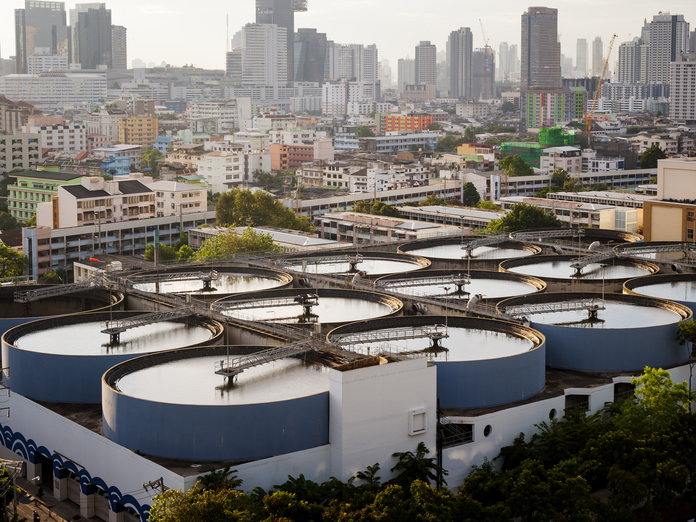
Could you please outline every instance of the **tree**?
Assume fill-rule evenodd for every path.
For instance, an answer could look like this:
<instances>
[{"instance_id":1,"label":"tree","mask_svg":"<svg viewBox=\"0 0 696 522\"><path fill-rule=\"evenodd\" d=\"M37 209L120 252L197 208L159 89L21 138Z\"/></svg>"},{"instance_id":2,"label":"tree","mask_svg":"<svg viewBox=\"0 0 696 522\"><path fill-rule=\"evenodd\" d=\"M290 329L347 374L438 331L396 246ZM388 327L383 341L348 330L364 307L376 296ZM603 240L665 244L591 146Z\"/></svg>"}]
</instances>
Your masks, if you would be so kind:
<instances>
[{"instance_id":1,"label":"tree","mask_svg":"<svg viewBox=\"0 0 696 522\"><path fill-rule=\"evenodd\" d=\"M435 193L428 195L424 200L419 203L420 206L439 206L443 204L443 202Z\"/></svg>"},{"instance_id":2,"label":"tree","mask_svg":"<svg viewBox=\"0 0 696 522\"><path fill-rule=\"evenodd\" d=\"M145 150L142 155L141 164L147 168L149 168L153 171L153 175L157 175L159 172L159 167L158 160L165 156L156 148L152 147L152 148Z\"/></svg>"},{"instance_id":3,"label":"tree","mask_svg":"<svg viewBox=\"0 0 696 522\"><path fill-rule=\"evenodd\" d=\"M20 224L12 215L7 212L0 212L0 230L14 230L22 227Z\"/></svg>"},{"instance_id":4,"label":"tree","mask_svg":"<svg viewBox=\"0 0 696 522\"><path fill-rule=\"evenodd\" d=\"M273 243L273 239L271 235L267 233L258 232L251 228L247 228L242 234L238 234L234 228L230 228L225 232L219 234L206 240L202 247L196 252L195 259L199 261L225 259L241 253L279 253L283 250Z\"/></svg>"},{"instance_id":5,"label":"tree","mask_svg":"<svg viewBox=\"0 0 696 522\"><path fill-rule=\"evenodd\" d=\"M253 193L247 189L236 188L220 195L216 204L216 225L221 226L239 227L270 226L310 232L312 228L309 222L306 218L296 216L294 212L280 201L277 200L269 193L260 189Z\"/></svg>"},{"instance_id":6,"label":"tree","mask_svg":"<svg viewBox=\"0 0 696 522\"><path fill-rule=\"evenodd\" d=\"M192 248L191 248L187 245L182 245L177 252L177 259L182 260L186 260L194 256L195 253Z\"/></svg>"},{"instance_id":7,"label":"tree","mask_svg":"<svg viewBox=\"0 0 696 522\"><path fill-rule=\"evenodd\" d=\"M11 248L3 244L0 244L0 278L9 278L23 276L28 265L28 261L27 258Z\"/></svg>"},{"instance_id":8,"label":"tree","mask_svg":"<svg viewBox=\"0 0 696 522\"><path fill-rule=\"evenodd\" d=\"M200 486L204 489L215 491L220 491L226 489L236 489L244 482L234 474L238 470L230 470L230 466L228 466L220 470L215 470L201 477L198 482Z\"/></svg>"},{"instance_id":9,"label":"tree","mask_svg":"<svg viewBox=\"0 0 696 522\"><path fill-rule=\"evenodd\" d=\"M376 136L375 135L369 127L365 126L358 126L355 133L355 136L359 138L372 137Z\"/></svg>"},{"instance_id":10,"label":"tree","mask_svg":"<svg viewBox=\"0 0 696 522\"><path fill-rule=\"evenodd\" d=\"M483 128L480 127L468 126L465 130L463 137L464 143L474 143L477 141L476 134L479 134L483 132Z\"/></svg>"},{"instance_id":11,"label":"tree","mask_svg":"<svg viewBox=\"0 0 696 522\"><path fill-rule=\"evenodd\" d=\"M462 198L463 205L472 207L477 205L480 200L480 195L475 187L472 182L468 182L463 185L462 192L463 190Z\"/></svg>"},{"instance_id":12,"label":"tree","mask_svg":"<svg viewBox=\"0 0 696 522\"><path fill-rule=\"evenodd\" d=\"M393 217L401 217L400 211L395 207L379 201L372 202L368 201L358 201L353 207L353 212L375 215L379 215Z\"/></svg>"},{"instance_id":13,"label":"tree","mask_svg":"<svg viewBox=\"0 0 696 522\"><path fill-rule=\"evenodd\" d=\"M173 247L167 245L161 244L159 245L160 255L160 261L169 261L177 259L177 254ZM155 244L148 244L145 251L143 258L148 261L154 261L155 257Z\"/></svg>"},{"instance_id":14,"label":"tree","mask_svg":"<svg viewBox=\"0 0 696 522\"><path fill-rule=\"evenodd\" d=\"M628 135L637 134L641 132L642 131L642 127L640 126L628 126L626 132Z\"/></svg>"},{"instance_id":15,"label":"tree","mask_svg":"<svg viewBox=\"0 0 696 522\"><path fill-rule=\"evenodd\" d=\"M390 483L403 486L407 486L417 479L428 484L432 481L437 483L438 477L443 477L449 473L437 464L434 457L429 458L425 456L430 452L423 442L419 442L415 455L412 451L394 453L392 456L398 459L397 464L390 471L400 471L399 475L390 481ZM443 478L443 484L447 485Z\"/></svg>"},{"instance_id":16,"label":"tree","mask_svg":"<svg viewBox=\"0 0 696 522\"><path fill-rule=\"evenodd\" d=\"M491 222L486 229L489 232L512 232L520 230L532 229L543 228L541 229L554 228L561 228L562 222L553 214L545 211L537 206L523 203L519 203L514 205L504 216Z\"/></svg>"},{"instance_id":17,"label":"tree","mask_svg":"<svg viewBox=\"0 0 696 522\"><path fill-rule=\"evenodd\" d=\"M455 152L458 146L466 141L462 138L458 138L453 135L447 135L440 139L439 139L435 149L438 152Z\"/></svg>"},{"instance_id":18,"label":"tree","mask_svg":"<svg viewBox=\"0 0 696 522\"><path fill-rule=\"evenodd\" d=\"M564 189L552 185L550 186L542 187L536 194L535 192L535 197L540 198L547 198L548 193L560 192Z\"/></svg>"},{"instance_id":19,"label":"tree","mask_svg":"<svg viewBox=\"0 0 696 522\"><path fill-rule=\"evenodd\" d=\"M59 284L61 283L61 279L58 273L54 270L42 275L41 278L41 283L44 284Z\"/></svg>"},{"instance_id":20,"label":"tree","mask_svg":"<svg viewBox=\"0 0 696 522\"><path fill-rule=\"evenodd\" d=\"M658 146L660 145L655 144L649 148L641 155L640 160L640 165L641 169L648 169L657 167L658 160L667 158L666 153Z\"/></svg>"},{"instance_id":21,"label":"tree","mask_svg":"<svg viewBox=\"0 0 696 522\"><path fill-rule=\"evenodd\" d=\"M532 167L527 164L519 155L511 155L513 156L508 156L500 160L498 164L500 169L505 171L508 176L530 176L534 174Z\"/></svg>"},{"instance_id":22,"label":"tree","mask_svg":"<svg viewBox=\"0 0 696 522\"><path fill-rule=\"evenodd\" d=\"M507 113L515 111L514 103L510 102L505 102L501 105L501 109L503 113Z\"/></svg>"},{"instance_id":23,"label":"tree","mask_svg":"<svg viewBox=\"0 0 696 522\"><path fill-rule=\"evenodd\" d=\"M23 227L33 227L37 226L37 217L36 213L34 213L31 218L22 224Z\"/></svg>"},{"instance_id":24,"label":"tree","mask_svg":"<svg viewBox=\"0 0 696 522\"><path fill-rule=\"evenodd\" d=\"M185 231L176 242L174 245L174 249L178 251L183 245L188 245L188 235Z\"/></svg>"},{"instance_id":25,"label":"tree","mask_svg":"<svg viewBox=\"0 0 696 522\"><path fill-rule=\"evenodd\" d=\"M480 200L476 205L477 208L489 210L500 210L500 207L494 203L490 201Z\"/></svg>"},{"instance_id":26,"label":"tree","mask_svg":"<svg viewBox=\"0 0 696 522\"><path fill-rule=\"evenodd\" d=\"M443 130L443 128L439 123L435 122L432 122L427 128L428 131L439 131Z\"/></svg>"},{"instance_id":27,"label":"tree","mask_svg":"<svg viewBox=\"0 0 696 522\"><path fill-rule=\"evenodd\" d=\"M556 168L552 174L551 179L551 184L556 187L563 187L565 182L569 179L569 175L568 175L567 171L561 168Z\"/></svg>"}]
</instances>

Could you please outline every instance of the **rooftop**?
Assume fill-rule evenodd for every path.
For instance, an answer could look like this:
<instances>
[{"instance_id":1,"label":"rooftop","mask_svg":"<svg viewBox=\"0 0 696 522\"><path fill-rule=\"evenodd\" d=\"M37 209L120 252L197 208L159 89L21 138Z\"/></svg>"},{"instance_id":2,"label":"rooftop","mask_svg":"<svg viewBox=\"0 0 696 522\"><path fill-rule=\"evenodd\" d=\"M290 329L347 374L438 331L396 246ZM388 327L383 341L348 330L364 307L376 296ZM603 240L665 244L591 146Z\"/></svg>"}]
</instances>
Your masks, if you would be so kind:
<instances>
[{"instance_id":1,"label":"rooftop","mask_svg":"<svg viewBox=\"0 0 696 522\"><path fill-rule=\"evenodd\" d=\"M417 207L406 206L401 207L401 211L431 213L437 214L452 215L465 218L472 217L482 219L497 219L505 215L505 211L498 211L484 210L473 208L468 208L445 206L429 206Z\"/></svg>"},{"instance_id":2,"label":"rooftop","mask_svg":"<svg viewBox=\"0 0 696 522\"><path fill-rule=\"evenodd\" d=\"M9 173L9 177L20 178L28 178L46 180L69 181L87 175L78 173L66 171L50 171L46 170L44 171L27 171L15 173Z\"/></svg>"}]
</instances>

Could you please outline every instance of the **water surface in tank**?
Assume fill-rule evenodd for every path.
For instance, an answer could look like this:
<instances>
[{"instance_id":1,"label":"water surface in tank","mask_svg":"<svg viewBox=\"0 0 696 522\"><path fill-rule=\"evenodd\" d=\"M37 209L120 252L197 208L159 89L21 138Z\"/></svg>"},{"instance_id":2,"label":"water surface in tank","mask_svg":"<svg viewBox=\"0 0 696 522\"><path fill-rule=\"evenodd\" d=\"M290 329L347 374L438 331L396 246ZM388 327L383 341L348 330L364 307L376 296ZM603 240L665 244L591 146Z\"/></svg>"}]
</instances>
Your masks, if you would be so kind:
<instances>
[{"instance_id":1,"label":"water surface in tank","mask_svg":"<svg viewBox=\"0 0 696 522\"><path fill-rule=\"evenodd\" d=\"M460 244L446 244L437 246L416 249L407 251L410 254L422 256L427 258L452 259L467 259L467 251L462 248ZM471 259L504 259L524 257L534 255L534 252L522 249L518 249L502 247L489 247L485 246L476 248L472 252Z\"/></svg>"},{"instance_id":2,"label":"water surface in tank","mask_svg":"<svg viewBox=\"0 0 696 522\"><path fill-rule=\"evenodd\" d=\"M677 301L688 302L696 302L696 281L676 281L653 284L647 284L631 289L635 292L643 295Z\"/></svg>"},{"instance_id":3,"label":"water surface in tank","mask_svg":"<svg viewBox=\"0 0 696 522\"><path fill-rule=\"evenodd\" d=\"M512 272L527 275L535 276L540 278L592 280L611 279L625 279L647 275L651 273L648 269L635 265L620 265L593 263L583 268L581 272L577 274L575 269L571 267L571 261L567 259L555 261L547 261L510 267L506 270Z\"/></svg>"},{"instance_id":4,"label":"water surface in tank","mask_svg":"<svg viewBox=\"0 0 696 522\"><path fill-rule=\"evenodd\" d=\"M456 284L452 283L425 284L416 286L402 287L394 287L393 290L407 295L433 297L444 297L447 293L451 299L464 299L468 300L471 295L481 294L486 299L496 299L502 297L514 296L528 294L536 291L536 287L517 281L497 279L472 278L471 282L462 287L462 292L458 292ZM389 284L385 284L383 288L390 289ZM450 289L447 292L445 286Z\"/></svg>"},{"instance_id":5,"label":"water surface in tank","mask_svg":"<svg viewBox=\"0 0 696 522\"><path fill-rule=\"evenodd\" d=\"M394 310L389 306L383 303L355 298L329 297L319 297L317 306L311 307L311 321L320 323L349 322L373 318L389 314ZM259 308L240 308L238 311L242 316L256 320L263 321L304 322L311 322L305 314L302 306L298 304L287 306L271 306ZM224 313L234 316L236 311L230 310Z\"/></svg>"},{"instance_id":6,"label":"water surface in tank","mask_svg":"<svg viewBox=\"0 0 696 522\"><path fill-rule=\"evenodd\" d=\"M365 259L356 265L356 270L361 271L366 271L368 275L386 275L386 274L407 272L417 270L422 268L419 264L407 261L379 259ZM304 268L302 263L287 266L287 269L308 274L339 274L351 272L351 268L349 262L343 262L320 264L314 264L311 258L307 258L306 268Z\"/></svg>"},{"instance_id":7,"label":"water surface in tank","mask_svg":"<svg viewBox=\"0 0 696 522\"><path fill-rule=\"evenodd\" d=\"M642 306L623 302L605 301L605 310L599 310L595 319L591 318L587 310L559 312L529 315L528 319L534 323L582 328L595 328L599 329L614 328L633 328L657 326L678 322L681 318L678 314L662 308Z\"/></svg>"},{"instance_id":8,"label":"water surface in tank","mask_svg":"<svg viewBox=\"0 0 696 522\"><path fill-rule=\"evenodd\" d=\"M285 283L281 281L257 275L226 273L218 273L218 279L212 281L210 290L204 289L204 283L200 280L168 281L157 284L155 283L143 283L135 284L134 288L145 292L174 293L213 294L227 294L258 291L280 287Z\"/></svg>"},{"instance_id":9,"label":"water surface in tank","mask_svg":"<svg viewBox=\"0 0 696 522\"><path fill-rule=\"evenodd\" d=\"M23 350L44 353L66 355L113 355L154 352L184 347L203 342L212 337L212 332L204 327L175 322L163 322L130 329L120 334L120 343L113 345L109 344L109 335L100 332L104 329L104 324L99 322L87 322L76 324L53 327L26 334L17 339L14 345Z\"/></svg>"},{"instance_id":10,"label":"water surface in tank","mask_svg":"<svg viewBox=\"0 0 696 522\"><path fill-rule=\"evenodd\" d=\"M354 347L365 354L370 347L371 354L381 347L398 352L420 352L437 361L465 361L501 358L529 351L534 345L531 340L506 333L489 330L455 327L451 327L447 330L449 337L438 341L442 349L433 348L433 342L427 337L412 339L389 341L388 346L378 342L357 345ZM380 329L375 332L384 332L395 329Z\"/></svg>"},{"instance_id":11,"label":"water surface in tank","mask_svg":"<svg viewBox=\"0 0 696 522\"><path fill-rule=\"evenodd\" d=\"M329 369L321 364L305 362L301 359L291 358L282 359L246 370L240 374L232 384L222 376L215 374L215 364L227 358L223 355L173 361L135 371L124 376L117 381L116 386L124 394L146 400L179 404L204 405L229 405L252 404L279 401L321 393L329 389Z\"/></svg>"}]
</instances>

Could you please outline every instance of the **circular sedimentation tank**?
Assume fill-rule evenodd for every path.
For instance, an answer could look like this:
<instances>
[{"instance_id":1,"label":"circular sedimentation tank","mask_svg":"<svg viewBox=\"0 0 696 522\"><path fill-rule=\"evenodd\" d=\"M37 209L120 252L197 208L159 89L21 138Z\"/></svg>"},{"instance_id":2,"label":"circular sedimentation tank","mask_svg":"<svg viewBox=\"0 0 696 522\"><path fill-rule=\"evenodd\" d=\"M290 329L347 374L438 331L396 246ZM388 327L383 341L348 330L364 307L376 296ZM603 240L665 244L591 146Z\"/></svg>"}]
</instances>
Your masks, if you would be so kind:
<instances>
[{"instance_id":1,"label":"circular sedimentation tank","mask_svg":"<svg viewBox=\"0 0 696 522\"><path fill-rule=\"evenodd\" d=\"M652 276L642 277L629 280L624 283L624 293L632 295L639 295L669 300L686 306L693 311L696 309L696 274L692 273L675 274L660 274Z\"/></svg>"},{"instance_id":2,"label":"circular sedimentation tank","mask_svg":"<svg viewBox=\"0 0 696 522\"><path fill-rule=\"evenodd\" d=\"M225 298L213 303L212 308L230 316L257 321L291 323L301 324L306 323L336 324L382 317L399 312L403 305L400 300L385 294L346 289L287 289L264 292L263 296L254 297L236 296Z\"/></svg>"},{"instance_id":3,"label":"circular sedimentation tank","mask_svg":"<svg viewBox=\"0 0 696 522\"><path fill-rule=\"evenodd\" d=\"M583 235L559 237L555 238L551 237L544 237L544 233L552 233L560 231L569 231L569 229L558 228L554 229L530 229L513 232L509 235L514 238L519 237L525 237L525 242L534 243L548 243L557 244L562 247L565 245L574 246L588 246L596 241L605 246L620 245L642 242L644 240L643 236L637 233L613 230L588 228L574 229L577 231L581 230ZM539 237L535 238L527 239L530 234L532 235L539 234Z\"/></svg>"},{"instance_id":4,"label":"circular sedimentation tank","mask_svg":"<svg viewBox=\"0 0 696 522\"><path fill-rule=\"evenodd\" d=\"M129 281L132 288L147 292L192 294L198 296L217 296L229 294L246 293L285 287L292 284L293 278L288 274L275 270L259 268L241 267L219 267L202 266L171 269L133 276Z\"/></svg>"},{"instance_id":5,"label":"circular sedimentation tank","mask_svg":"<svg viewBox=\"0 0 696 522\"><path fill-rule=\"evenodd\" d=\"M632 257L652 262L668 264L687 262L692 264L696 260L693 249L695 243L691 242L645 242L637 244L629 244L619 245L614 248L615 252L620 255L629 255ZM668 247L666 251L660 252L650 251L652 248L657 250L661 247Z\"/></svg>"},{"instance_id":6,"label":"circular sedimentation tank","mask_svg":"<svg viewBox=\"0 0 696 522\"><path fill-rule=\"evenodd\" d=\"M428 357L437 367L437 396L442 409L463 409L508 404L532 397L543 390L545 383L545 340L543 335L525 326L495 320L466 317L416 316L412 317L389 318L378 321L352 323L332 330L327 337L330 342L347 343L351 348L364 353L376 353L382 350L413 356Z\"/></svg>"},{"instance_id":7,"label":"circular sedimentation tank","mask_svg":"<svg viewBox=\"0 0 696 522\"><path fill-rule=\"evenodd\" d=\"M376 288L416 297L438 298L443 300L450 299L454 301L467 301L473 295L481 294L485 300L493 300L544 291L547 283L538 278L509 273L473 270L469 271L437 270L428 270L421 273L385 276L378 279L375 283Z\"/></svg>"},{"instance_id":8,"label":"circular sedimentation tank","mask_svg":"<svg viewBox=\"0 0 696 522\"><path fill-rule=\"evenodd\" d=\"M503 261L500 265L500 271L537 277L547 282L554 281L589 281L622 282L628 279L657 273L660 268L656 265L648 262L613 258L604 261L587 265L578 271L571 266L572 262L580 256L568 255L552 255L550 256L539 256L529 259L515 259Z\"/></svg>"},{"instance_id":9,"label":"circular sedimentation tank","mask_svg":"<svg viewBox=\"0 0 696 522\"><path fill-rule=\"evenodd\" d=\"M94 404L100 402L101 377L108 368L123 361L149 353L177 348L220 343L223 337L223 326L218 322L193 316L141 326L121 332L119 341L112 343L109 335L101 332L106 328L106 321L121 321L147 314L142 312L99 312L40 320L15 327L2 336L2 352L3 364L6 368L11 366L11 372L3 371L3 377L6 385L10 385L13 391L35 400L54 402Z\"/></svg>"},{"instance_id":10,"label":"circular sedimentation tank","mask_svg":"<svg viewBox=\"0 0 696 522\"><path fill-rule=\"evenodd\" d=\"M424 269L430 267L430 261L420 256L406 255L390 253L342 254L333 254L328 250L325 256L307 256L287 258L278 262L278 266L290 270L309 276L314 275L342 275L350 277L360 271L364 271L370 277L395 273L401 273Z\"/></svg>"},{"instance_id":11,"label":"circular sedimentation tank","mask_svg":"<svg viewBox=\"0 0 696 522\"><path fill-rule=\"evenodd\" d=\"M689 357L689 350L677 342L675 338L679 322L692 317L691 310L682 305L664 300L624 294L604 294L597 292L579 292L575 293L550 293L511 298L500 302L497 308L503 312L526 318L533 328L544 334L547 340L547 365L559 369L586 371L639 371L647 366L666 368L684 363Z\"/></svg>"},{"instance_id":12,"label":"circular sedimentation tank","mask_svg":"<svg viewBox=\"0 0 696 522\"><path fill-rule=\"evenodd\" d=\"M433 260L469 260L473 261L486 260L500 260L532 256L541 252L538 247L511 240L495 245L476 247L470 250L466 248L468 244L485 238L481 236L437 238L417 241L400 246L398 252L421 256Z\"/></svg>"},{"instance_id":13,"label":"circular sedimentation tank","mask_svg":"<svg viewBox=\"0 0 696 522\"><path fill-rule=\"evenodd\" d=\"M320 446L329 443L329 368L318 362L312 362L305 357L281 359L245 370L234 379L228 379L215 373L218 364L230 357L248 355L268 347L206 347L157 353L131 360L113 367L105 373L102 383L104 435L118 444L151 456L199 461L241 461L265 458Z\"/></svg>"},{"instance_id":14,"label":"circular sedimentation tank","mask_svg":"<svg viewBox=\"0 0 696 522\"><path fill-rule=\"evenodd\" d=\"M75 313L82 313L91 311L108 310L110 306L115 310L122 310L124 306L124 294L118 291L110 291L98 288L92 288L86 291L46 298L26 303L15 302L14 297L15 292L23 292L48 288L59 285L16 285L0 287L0 335L11 328L36 319Z\"/></svg>"}]
</instances>

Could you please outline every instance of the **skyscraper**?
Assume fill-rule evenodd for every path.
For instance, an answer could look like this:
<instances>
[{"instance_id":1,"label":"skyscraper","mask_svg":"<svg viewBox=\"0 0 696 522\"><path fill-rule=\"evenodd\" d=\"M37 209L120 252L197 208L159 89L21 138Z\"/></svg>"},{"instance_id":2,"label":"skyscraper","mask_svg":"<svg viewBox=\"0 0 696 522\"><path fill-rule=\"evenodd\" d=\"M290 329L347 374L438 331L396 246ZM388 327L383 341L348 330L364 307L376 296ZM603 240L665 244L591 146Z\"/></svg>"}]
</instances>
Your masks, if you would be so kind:
<instances>
[{"instance_id":1,"label":"skyscraper","mask_svg":"<svg viewBox=\"0 0 696 522\"><path fill-rule=\"evenodd\" d=\"M654 16L650 26L647 72L647 82L652 83L670 83L670 63L676 61L677 56L688 51L689 24L684 19L684 15L672 15L668 13L661 13Z\"/></svg>"},{"instance_id":2,"label":"skyscraper","mask_svg":"<svg viewBox=\"0 0 696 522\"><path fill-rule=\"evenodd\" d=\"M476 49L472 54L472 58L471 97L477 99L481 98L488 99L495 97L495 57L494 52L490 47L486 49Z\"/></svg>"},{"instance_id":3,"label":"skyscraper","mask_svg":"<svg viewBox=\"0 0 696 522\"><path fill-rule=\"evenodd\" d=\"M561 87L560 46L558 41L557 24L558 13L556 9L544 7L531 7L522 15L521 60L521 88L533 88L552 89Z\"/></svg>"},{"instance_id":4,"label":"skyscraper","mask_svg":"<svg viewBox=\"0 0 696 522\"><path fill-rule=\"evenodd\" d=\"M52 53L69 57L69 48L68 29L64 2L53 2L38 0L25 0L25 9L15 9L15 31L17 66L17 72L22 73L27 73L27 57L35 53L35 47L49 48Z\"/></svg>"},{"instance_id":5,"label":"skyscraper","mask_svg":"<svg viewBox=\"0 0 696 522\"><path fill-rule=\"evenodd\" d=\"M71 62L80 63L83 69L95 69L100 65L106 65L110 70L112 66L112 33L111 10L106 8L106 3L91 3L89 4L76 4L75 9L70 9L71 37Z\"/></svg>"},{"instance_id":6,"label":"skyscraper","mask_svg":"<svg viewBox=\"0 0 696 522\"><path fill-rule=\"evenodd\" d=\"M327 43L327 38L325 33L318 33L316 29L302 28L297 31L294 40L294 58L295 62L294 67L295 74L294 81L303 82L322 82L324 78L324 71Z\"/></svg>"},{"instance_id":7,"label":"skyscraper","mask_svg":"<svg viewBox=\"0 0 696 522\"><path fill-rule=\"evenodd\" d=\"M256 0L256 24L274 24L279 27L285 28L286 32L286 41L285 48L288 55L286 58L287 75L287 81L293 81L294 73L294 14L292 0Z\"/></svg>"},{"instance_id":8,"label":"skyscraper","mask_svg":"<svg viewBox=\"0 0 696 522\"><path fill-rule=\"evenodd\" d=\"M288 81L287 76L287 39L284 27L280 27L274 24L245 24L242 33L243 48L242 59L242 86L265 86L274 88L274 96L278 97L278 88L286 86Z\"/></svg>"},{"instance_id":9,"label":"skyscraper","mask_svg":"<svg viewBox=\"0 0 696 522\"><path fill-rule=\"evenodd\" d=\"M472 68L473 36L469 27L463 27L458 30L451 32L448 42L449 52L450 80L449 93L449 97L453 98L466 99L472 97Z\"/></svg>"},{"instance_id":10,"label":"skyscraper","mask_svg":"<svg viewBox=\"0 0 696 522\"><path fill-rule=\"evenodd\" d=\"M379 97L379 70L378 51L375 44L370 45L352 44L337 44L333 42L327 42L327 62L324 77L329 80L346 80L360 82L363 86L363 95L367 97Z\"/></svg>"},{"instance_id":11,"label":"skyscraper","mask_svg":"<svg viewBox=\"0 0 696 522\"><path fill-rule=\"evenodd\" d=\"M596 36L592 43L592 67L591 76L600 76L602 73L604 65L603 48L603 43L600 36Z\"/></svg>"},{"instance_id":12,"label":"skyscraper","mask_svg":"<svg viewBox=\"0 0 696 522\"><path fill-rule=\"evenodd\" d=\"M398 60L398 73L397 77L398 85L398 89L400 93L404 93L404 85L410 85L415 84L415 61L407 57Z\"/></svg>"},{"instance_id":13,"label":"skyscraper","mask_svg":"<svg viewBox=\"0 0 696 522\"><path fill-rule=\"evenodd\" d=\"M624 42L619 46L618 53L618 64L616 72L616 81L619 83L641 83L641 51L642 41L639 37L635 37L632 41Z\"/></svg>"},{"instance_id":14,"label":"skyscraper","mask_svg":"<svg viewBox=\"0 0 696 522\"><path fill-rule=\"evenodd\" d=\"M115 70L127 70L127 29L123 26L112 26L112 68Z\"/></svg>"},{"instance_id":15,"label":"skyscraper","mask_svg":"<svg viewBox=\"0 0 696 522\"><path fill-rule=\"evenodd\" d=\"M578 77L582 77L586 76L588 72L587 67L587 39L578 39L576 46L576 74Z\"/></svg>"},{"instance_id":16,"label":"skyscraper","mask_svg":"<svg viewBox=\"0 0 696 522\"><path fill-rule=\"evenodd\" d=\"M437 75L437 51L436 46L428 41L421 41L415 49L415 84L436 85Z\"/></svg>"}]
</instances>

